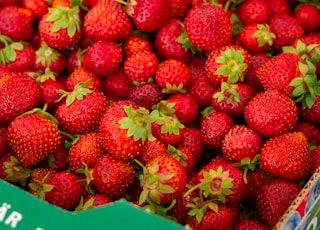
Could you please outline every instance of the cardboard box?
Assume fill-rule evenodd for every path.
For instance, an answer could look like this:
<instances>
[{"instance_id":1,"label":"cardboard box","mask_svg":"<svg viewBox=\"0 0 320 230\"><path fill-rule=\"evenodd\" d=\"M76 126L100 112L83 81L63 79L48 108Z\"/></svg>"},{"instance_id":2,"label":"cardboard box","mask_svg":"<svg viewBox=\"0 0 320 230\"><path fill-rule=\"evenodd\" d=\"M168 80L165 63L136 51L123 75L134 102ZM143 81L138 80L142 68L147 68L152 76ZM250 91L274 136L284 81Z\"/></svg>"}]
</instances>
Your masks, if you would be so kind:
<instances>
[{"instance_id":1,"label":"cardboard box","mask_svg":"<svg viewBox=\"0 0 320 230\"><path fill-rule=\"evenodd\" d=\"M165 229L176 230L183 230L185 227L164 218L148 212L129 203L123 199L106 206L80 212L71 212L67 211L43 201L21 189L0 179L0 230L10 230L14 229L19 230L71 230L76 229L80 230L84 229L97 230L108 229L108 230L131 229L137 229L141 230L148 229L161 230ZM306 184L299 195L275 227L274 230L320 230L320 167Z\"/></svg>"}]
</instances>

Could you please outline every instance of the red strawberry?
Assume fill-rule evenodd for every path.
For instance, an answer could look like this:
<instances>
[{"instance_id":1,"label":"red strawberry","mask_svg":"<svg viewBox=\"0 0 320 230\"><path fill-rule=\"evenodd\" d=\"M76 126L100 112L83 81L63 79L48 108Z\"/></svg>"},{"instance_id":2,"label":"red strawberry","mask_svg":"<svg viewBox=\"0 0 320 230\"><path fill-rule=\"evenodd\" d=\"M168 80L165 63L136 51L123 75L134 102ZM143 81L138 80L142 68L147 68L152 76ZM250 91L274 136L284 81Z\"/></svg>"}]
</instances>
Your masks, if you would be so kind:
<instances>
[{"instance_id":1,"label":"red strawberry","mask_svg":"<svg viewBox=\"0 0 320 230\"><path fill-rule=\"evenodd\" d=\"M185 127L185 128L182 134L182 138L177 147L182 148L188 149L191 153L196 161L202 157L204 149L204 145L201 134L200 130L196 128L192 127Z\"/></svg>"},{"instance_id":2,"label":"red strawberry","mask_svg":"<svg viewBox=\"0 0 320 230\"><path fill-rule=\"evenodd\" d=\"M218 149L222 147L222 141L224 137L229 130L229 129L233 127L235 123L231 116L223 112L218 111L210 113L207 117L205 117L202 122L200 128L202 139L203 137L204 144L207 148L212 149Z\"/></svg>"},{"instance_id":3,"label":"red strawberry","mask_svg":"<svg viewBox=\"0 0 320 230\"><path fill-rule=\"evenodd\" d=\"M273 41L272 49L273 47L276 53L280 53L281 52L283 47L287 46L292 44L294 40L304 35L304 29L294 17L290 15L275 15L270 18L270 19L268 23L270 28L270 31L275 34L275 38ZM290 27L290 30L286 29Z\"/></svg>"},{"instance_id":4,"label":"red strawberry","mask_svg":"<svg viewBox=\"0 0 320 230\"><path fill-rule=\"evenodd\" d=\"M310 150L309 143L306 136L301 132L289 132L269 139L265 142L260 152L260 159L263 169L273 176L284 179L297 181L302 179L306 177L309 173L311 162L311 155Z\"/></svg>"},{"instance_id":5,"label":"red strawberry","mask_svg":"<svg viewBox=\"0 0 320 230\"><path fill-rule=\"evenodd\" d=\"M33 64L33 70L38 71L42 71L44 72L46 68L48 68L53 72L58 75L63 74L61 73L65 70L67 62L66 58L63 53L56 49L48 46L46 43L42 42L40 47L36 50L35 54L36 54Z\"/></svg>"},{"instance_id":6,"label":"red strawberry","mask_svg":"<svg viewBox=\"0 0 320 230\"><path fill-rule=\"evenodd\" d=\"M24 165L29 166L33 166L42 161L52 153L57 150L58 146L61 141L61 136L58 128L56 124L49 119L53 119L51 115L47 113L43 114L43 112L35 112L30 114L25 114L14 119L10 124L8 128L8 141L11 148L18 158Z\"/></svg>"},{"instance_id":7,"label":"red strawberry","mask_svg":"<svg viewBox=\"0 0 320 230\"><path fill-rule=\"evenodd\" d=\"M78 48L76 49L74 49L67 54L66 56L67 60L67 64L66 67L67 73L71 74L77 66L82 66L82 62L83 54L85 53L86 49Z\"/></svg>"},{"instance_id":8,"label":"red strawberry","mask_svg":"<svg viewBox=\"0 0 320 230\"><path fill-rule=\"evenodd\" d=\"M47 160L47 165L48 167L58 171L64 171L68 169L69 167L69 153L66 146L64 142L61 142L56 151L49 155L46 160Z\"/></svg>"},{"instance_id":9,"label":"red strawberry","mask_svg":"<svg viewBox=\"0 0 320 230\"><path fill-rule=\"evenodd\" d=\"M86 86L92 90L97 91L102 91L102 79L98 76L89 71L85 68L81 66L79 66L75 68L73 72L71 72L67 79L65 83L65 86L68 91L73 91L75 86L80 83L83 82L90 80L89 84Z\"/></svg>"},{"instance_id":10,"label":"red strawberry","mask_svg":"<svg viewBox=\"0 0 320 230\"><path fill-rule=\"evenodd\" d=\"M132 34L133 30L133 26L132 22L130 18L126 13L124 9L121 4L116 1L110 0L100 0L86 14L83 21L84 31L85 35L90 39L94 41L101 40L107 40L117 42L123 39L128 37ZM100 20L103 18L105 20Z\"/></svg>"},{"instance_id":11,"label":"red strawberry","mask_svg":"<svg viewBox=\"0 0 320 230\"><path fill-rule=\"evenodd\" d=\"M146 82L150 81L154 76L158 68L159 62L159 61L156 55L152 52L144 50L140 51L138 51L138 52L129 56L124 62L123 66L126 76L129 80L135 84Z\"/></svg>"},{"instance_id":12,"label":"red strawberry","mask_svg":"<svg viewBox=\"0 0 320 230\"><path fill-rule=\"evenodd\" d=\"M55 48L60 49L64 49L69 48L77 43L80 39L82 35L82 29L80 25L81 22L79 14L79 8L77 7L70 8L66 7L59 7L57 8L49 8L48 13L43 16L40 21L38 27L41 39L49 46Z\"/></svg>"},{"instance_id":13,"label":"red strawberry","mask_svg":"<svg viewBox=\"0 0 320 230\"><path fill-rule=\"evenodd\" d=\"M10 6L20 5L21 4L21 0L0 0L0 5L1 7Z\"/></svg>"},{"instance_id":14,"label":"red strawberry","mask_svg":"<svg viewBox=\"0 0 320 230\"><path fill-rule=\"evenodd\" d=\"M91 90L86 87L88 82L82 83L77 84L72 92L60 91L66 98L65 102L59 105L55 111L54 115L59 122L59 125L61 129L71 134L83 134L88 132L97 131L99 127L100 121L108 105L109 105L106 96L101 92Z\"/></svg>"},{"instance_id":15,"label":"red strawberry","mask_svg":"<svg viewBox=\"0 0 320 230\"><path fill-rule=\"evenodd\" d=\"M233 226L235 221L235 217L231 208L227 206L221 204L217 204L217 210L212 210L209 206L206 210L202 217L195 216L191 216L187 218L186 223L189 226L193 229L196 230L212 229L219 230L225 230L229 229L231 230ZM196 204L196 208L201 209L201 204L197 205Z\"/></svg>"},{"instance_id":16,"label":"red strawberry","mask_svg":"<svg viewBox=\"0 0 320 230\"><path fill-rule=\"evenodd\" d=\"M276 136L292 131L295 127L297 123L298 117L298 110L296 105L292 99L288 96L282 93L272 90L264 91L255 95L252 99L247 105L244 112L244 117L246 122L248 126L260 134L265 137L272 137Z\"/></svg>"},{"instance_id":17,"label":"red strawberry","mask_svg":"<svg viewBox=\"0 0 320 230\"><path fill-rule=\"evenodd\" d=\"M0 126L0 158L5 154L8 152L9 152L10 148L7 138L8 127L6 126Z\"/></svg>"},{"instance_id":18,"label":"red strawberry","mask_svg":"<svg viewBox=\"0 0 320 230\"><path fill-rule=\"evenodd\" d=\"M137 35L133 34L125 40L123 44L123 53L125 58L127 58L131 55L143 50L153 52L153 47L150 41L147 37L142 34L143 35Z\"/></svg>"},{"instance_id":19,"label":"red strawberry","mask_svg":"<svg viewBox=\"0 0 320 230\"><path fill-rule=\"evenodd\" d=\"M69 172L64 171L55 173L52 177L45 182L43 186L46 188L45 195L44 199L48 202L52 204L67 210L74 210L78 204L80 200L81 196L81 187L76 176Z\"/></svg>"},{"instance_id":20,"label":"red strawberry","mask_svg":"<svg viewBox=\"0 0 320 230\"><path fill-rule=\"evenodd\" d=\"M174 158L168 155L166 156L161 156L154 158L146 164L141 175L139 176L141 188L143 186L143 190L139 198L139 204L143 204L147 200L152 202L156 204L166 205L170 204L173 200L178 198L184 190L186 185L187 177L186 171L182 164Z\"/></svg>"},{"instance_id":21,"label":"red strawberry","mask_svg":"<svg viewBox=\"0 0 320 230\"><path fill-rule=\"evenodd\" d=\"M94 166L90 172L91 176L91 180L90 184L96 188L98 192L106 195L112 199L115 200L123 197L127 189L133 184L135 176L134 174L135 172L134 168L131 166L129 162L120 160L114 157L110 154L107 154L100 157L96 162Z\"/></svg>"},{"instance_id":22,"label":"red strawberry","mask_svg":"<svg viewBox=\"0 0 320 230\"><path fill-rule=\"evenodd\" d=\"M291 11L292 11L291 7L288 1L289 0L264 0L267 4L269 8L271 15L271 16L276 15L291 15Z\"/></svg>"},{"instance_id":23,"label":"red strawberry","mask_svg":"<svg viewBox=\"0 0 320 230\"><path fill-rule=\"evenodd\" d=\"M269 19L270 15L270 10L267 4L264 0L248 0L250 1L246 1L240 5L239 10L239 15L240 19L245 25L254 24L260 24L267 23Z\"/></svg>"},{"instance_id":24,"label":"red strawberry","mask_svg":"<svg viewBox=\"0 0 320 230\"><path fill-rule=\"evenodd\" d=\"M169 59L165 61L159 66L159 67L156 72L155 79L156 83L162 88L165 93L183 92L190 81L190 72L188 68L183 62L173 59Z\"/></svg>"},{"instance_id":25,"label":"red strawberry","mask_svg":"<svg viewBox=\"0 0 320 230\"><path fill-rule=\"evenodd\" d=\"M206 51L210 51L221 46L226 45L230 41L232 33L232 27L230 19L228 14L221 8L215 5L211 4L204 4L197 7L193 7L189 10L185 19L185 23L186 33L188 38L192 45L198 48Z\"/></svg>"},{"instance_id":26,"label":"red strawberry","mask_svg":"<svg viewBox=\"0 0 320 230\"><path fill-rule=\"evenodd\" d=\"M140 30L144 32L150 32L158 30L161 27L170 19L171 15L171 5L170 0L150 0L148 1L132 1L127 7L127 11L133 18L134 25Z\"/></svg>"},{"instance_id":27,"label":"red strawberry","mask_svg":"<svg viewBox=\"0 0 320 230\"><path fill-rule=\"evenodd\" d=\"M22 164L21 162L13 152L9 152L5 154L0 158L0 179L2 179L10 183L22 188L26 186L28 178L30 177L30 173L31 169Z\"/></svg>"},{"instance_id":28,"label":"red strawberry","mask_svg":"<svg viewBox=\"0 0 320 230\"><path fill-rule=\"evenodd\" d=\"M310 4L302 4L296 8L294 12L294 16L306 32L315 31L320 27L320 12L316 5Z\"/></svg>"},{"instance_id":29,"label":"red strawberry","mask_svg":"<svg viewBox=\"0 0 320 230\"><path fill-rule=\"evenodd\" d=\"M44 196L43 191L44 193L44 189L43 186L46 181L51 178L54 174L58 172L54 169L50 168L38 167L36 167L31 170L31 171L28 184L27 191L35 196L43 198Z\"/></svg>"},{"instance_id":30,"label":"red strawberry","mask_svg":"<svg viewBox=\"0 0 320 230\"><path fill-rule=\"evenodd\" d=\"M164 99L164 95L161 91L161 89L156 83L152 82L148 83L146 83L135 86L130 88L127 99L133 102L139 106L139 107L143 107L151 111L153 106L158 104L160 101Z\"/></svg>"},{"instance_id":31,"label":"red strawberry","mask_svg":"<svg viewBox=\"0 0 320 230\"><path fill-rule=\"evenodd\" d=\"M177 148L171 145L168 145L167 152L168 155L171 156L176 159L185 167L187 175L190 175L192 172L195 164L195 160L193 155L192 154L188 149L184 148Z\"/></svg>"},{"instance_id":32,"label":"red strawberry","mask_svg":"<svg viewBox=\"0 0 320 230\"><path fill-rule=\"evenodd\" d=\"M32 35L34 18L32 11L28 9L20 7L21 6L8 6L0 8L0 33L3 35L7 36L14 41L25 41L31 38Z\"/></svg>"},{"instance_id":33,"label":"red strawberry","mask_svg":"<svg viewBox=\"0 0 320 230\"><path fill-rule=\"evenodd\" d=\"M109 100L114 102L120 100L126 100L128 96L132 82L129 81L125 75L123 68L120 67L117 72L105 78L103 78L103 90L102 90Z\"/></svg>"},{"instance_id":34,"label":"red strawberry","mask_svg":"<svg viewBox=\"0 0 320 230\"><path fill-rule=\"evenodd\" d=\"M270 229L259 221L255 219L251 218L241 218L240 220L236 221L234 226L233 229L234 230L267 230Z\"/></svg>"},{"instance_id":35,"label":"red strawberry","mask_svg":"<svg viewBox=\"0 0 320 230\"><path fill-rule=\"evenodd\" d=\"M44 0L22 0L22 7L27 9L31 10L34 16L34 19L39 21L48 11L48 9L50 5L48 1Z\"/></svg>"},{"instance_id":36,"label":"red strawberry","mask_svg":"<svg viewBox=\"0 0 320 230\"><path fill-rule=\"evenodd\" d=\"M154 45L155 51L161 60L174 59L178 60L186 64L188 64L192 59L192 54L191 50L186 50L177 39L183 32L183 22L178 19L174 18L170 20L158 30L155 36Z\"/></svg>"},{"instance_id":37,"label":"red strawberry","mask_svg":"<svg viewBox=\"0 0 320 230\"><path fill-rule=\"evenodd\" d=\"M78 172L79 169L92 168L96 162L104 153L104 152L98 140L98 136L97 133L90 132L82 135L77 139L75 141L69 150L69 163L71 171L75 173Z\"/></svg>"},{"instance_id":38,"label":"red strawberry","mask_svg":"<svg viewBox=\"0 0 320 230\"><path fill-rule=\"evenodd\" d=\"M311 156L312 158L311 163L312 161L310 168L310 175L313 175L317 170L320 166L320 148L319 146L317 147L311 151Z\"/></svg>"},{"instance_id":39,"label":"red strawberry","mask_svg":"<svg viewBox=\"0 0 320 230\"><path fill-rule=\"evenodd\" d=\"M298 107L299 117L302 120L310 123L313 124L319 128L320 126L320 120L318 119L320 114L320 95L316 96L315 101L311 108L305 107L301 104L303 103L298 103Z\"/></svg>"},{"instance_id":40,"label":"red strawberry","mask_svg":"<svg viewBox=\"0 0 320 230\"><path fill-rule=\"evenodd\" d=\"M151 122L148 110L144 108L140 108L132 102L128 101L117 101L108 107L103 116L100 123L98 133L100 142L104 150L105 150L110 154L118 158L125 160L129 160L139 155L140 154L144 143L147 139L154 140L151 131Z\"/></svg>"},{"instance_id":41,"label":"red strawberry","mask_svg":"<svg viewBox=\"0 0 320 230\"><path fill-rule=\"evenodd\" d=\"M309 143L314 145L316 146L320 145L320 132L319 128L318 128L314 125L310 123L301 121L298 121L298 122L294 130L294 131L299 132L297 131L303 132L306 136L308 140Z\"/></svg>"},{"instance_id":42,"label":"red strawberry","mask_svg":"<svg viewBox=\"0 0 320 230\"><path fill-rule=\"evenodd\" d=\"M173 18L184 19L192 3L192 0L170 0L171 6L171 10L172 16Z\"/></svg>"},{"instance_id":43,"label":"red strawberry","mask_svg":"<svg viewBox=\"0 0 320 230\"><path fill-rule=\"evenodd\" d=\"M254 91L248 84L244 83L240 83L230 84L223 82L220 88L213 91L213 95L211 101L211 105L215 111L221 111L226 113L233 117L238 117L244 115L244 110L246 106L249 102L255 95Z\"/></svg>"},{"instance_id":44,"label":"red strawberry","mask_svg":"<svg viewBox=\"0 0 320 230\"><path fill-rule=\"evenodd\" d=\"M209 55L205 65L207 77L208 77L214 86L220 86L221 82L235 83L244 81L247 70L250 63L250 56L248 52L243 48L237 45L225 45L227 46L222 46L212 51Z\"/></svg>"},{"instance_id":45,"label":"red strawberry","mask_svg":"<svg viewBox=\"0 0 320 230\"><path fill-rule=\"evenodd\" d=\"M272 32L271 34L268 24L260 24L256 23L258 24L251 24L244 26L239 35L239 39L241 46L251 53L264 53L269 50L273 43L273 38L274 40L275 36Z\"/></svg>"},{"instance_id":46,"label":"red strawberry","mask_svg":"<svg viewBox=\"0 0 320 230\"><path fill-rule=\"evenodd\" d=\"M95 74L105 77L110 76L116 72L119 68L122 61L122 48L116 43L111 41L103 40L97 40L94 44L90 46L86 53L84 55L82 61L83 66ZM108 53L108 55L104 54Z\"/></svg>"},{"instance_id":47,"label":"red strawberry","mask_svg":"<svg viewBox=\"0 0 320 230\"><path fill-rule=\"evenodd\" d=\"M106 205L111 203L112 201L112 199L105 195L101 194L90 194L81 199L80 202L81 203L77 206L76 211L82 211L91 209L97 207Z\"/></svg>"},{"instance_id":48,"label":"red strawberry","mask_svg":"<svg viewBox=\"0 0 320 230\"><path fill-rule=\"evenodd\" d=\"M151 141L147 139L144 144L141 153L135 158L144 165L149 161L156 157L161 156L165 156L167 153L167 145L158 140Z\"/></svg>"},{"instance_id":49,"label":"red strawberry","mask_svg":"<svg viewBox=\"0 0 320 230\"><path fill-rule=\"evenodd\" d=\"M259 189L257 198L256 203L257 214L261 222L271 229L274 227L281 217L289 207L293 201L298 195L301 189L294 183L286 180L278 179L272 179L267 182Z\"/></svg>"},{"instance_id":50,"label":"red strawberry","mask_svg":"<svg viewBox=\"0 0 320 230\"><path fill-rule=\"evenodd\" d=\"M199 112L197 100L196 102L195 98L191 95L186 93L182 93L178 94L178 93L169 96L166 102L168 104L172 104L173 106L174 112L178 119L182 124L186 126L194 124L198 117Z\"/></svg>"},{"instance_id":51,"label":"red strawberry","mask_svg":"<svg viewBox=\"0 0 320 230\"><path fill-rule=\"evenodd\" d=\"M17 116L37 106L40 98L40 87L34 78L22 73L19 74L15 73L8 73L0 78L0 124L8 124Z\"/></svg>"}]
</instances>

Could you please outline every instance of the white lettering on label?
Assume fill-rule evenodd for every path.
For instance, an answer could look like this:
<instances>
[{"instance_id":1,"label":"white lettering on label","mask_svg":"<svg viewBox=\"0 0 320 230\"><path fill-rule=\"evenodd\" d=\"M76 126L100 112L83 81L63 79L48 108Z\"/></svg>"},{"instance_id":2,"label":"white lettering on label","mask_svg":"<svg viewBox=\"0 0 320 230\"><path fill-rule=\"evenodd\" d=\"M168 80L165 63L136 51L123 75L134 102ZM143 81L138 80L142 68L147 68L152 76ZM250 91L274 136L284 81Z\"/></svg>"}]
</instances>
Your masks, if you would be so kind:
<instances>
[{"instance_id":1,"label":"white lettering on label","mask_svg":"<svg viewBox=\"0 0 320 230\"><path fill-rule=\"evenodd\" d=\"M14 229L15 227L16 229L17 224L21 221L23 217L21 213L14 211L11 212L7 217L6 216L6 215L11 207L12 206L6 203L3 203L1 207L0 208L0 222L3 222L4 220L4 224L9 226Z\"/></svg>"}]
</instances>

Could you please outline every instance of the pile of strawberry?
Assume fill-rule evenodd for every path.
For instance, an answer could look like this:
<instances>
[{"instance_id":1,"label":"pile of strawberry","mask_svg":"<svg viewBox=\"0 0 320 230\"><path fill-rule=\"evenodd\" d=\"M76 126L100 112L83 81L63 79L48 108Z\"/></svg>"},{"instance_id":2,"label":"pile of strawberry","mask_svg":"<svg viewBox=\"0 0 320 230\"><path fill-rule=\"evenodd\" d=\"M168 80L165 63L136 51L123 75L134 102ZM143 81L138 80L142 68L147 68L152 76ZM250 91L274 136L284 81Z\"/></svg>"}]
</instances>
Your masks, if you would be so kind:
<instances>
[{"instance_id":1,"label":"pile of strawberry","mask_svg":"<svg viewBox=\"0 0 320 230\"><path fill-rule=\"evenodd\" d=\"M193 229L272 229L298 194L305 183L320 165L320 10L318 1L278 0L220 0L216 2L207 0L140 0L132 1L108 0L0 0L0 178L19 187L52 204L71 211L79 211L107 204L122 199Z\"/></svg>"}]
</instances>

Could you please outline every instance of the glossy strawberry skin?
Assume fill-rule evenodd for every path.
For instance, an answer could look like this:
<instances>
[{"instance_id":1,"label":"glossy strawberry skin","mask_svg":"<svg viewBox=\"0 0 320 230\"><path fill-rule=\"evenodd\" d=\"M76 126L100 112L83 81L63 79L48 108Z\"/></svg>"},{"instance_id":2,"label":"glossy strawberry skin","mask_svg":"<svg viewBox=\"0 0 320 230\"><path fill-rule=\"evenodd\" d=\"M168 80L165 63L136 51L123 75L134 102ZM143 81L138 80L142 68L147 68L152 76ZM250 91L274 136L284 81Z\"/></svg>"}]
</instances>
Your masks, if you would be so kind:
<instances>
[{"instance_id":1,"label":"glossy strawberry skin","mask_svg":"<svg viewBox=\"0 0 320 230\"><path fill-rule=\"evenodd\" d=\"M56 173L59 172L56 170L51 168L43 167L37 167L32 169L30 174L29 181L27 188L27 191L32 194L38 197L40 197L40 192L42 192L42 187L45 182L49 179Z\"/></svg>"},{"instance_id":2,"label":"glossy strawberry skin","mask_svg":"<svg viewBox=\"0 0 320 230\"><path fill-rule=\"evenodd\" d=\"M39 20L46 14L48 10L49 4L47 1L43 0L22 0L22 4L23 8L25 8L31 10L34 16L35 20Z\"/></svg>"},{"instance_id":3,"label":"glossy strawberry skin","mask_svg":"<svg viewBox=\"0 0 320 230\"><path fill-rule=\"evenodd\" d=\"M320 96L316 96L316 100L314 104L311 108L303 108L300 102L298 105L298 108L299 116L302 120L310 123L313 124L319 128L320 128L320 122L318 118L319 118L320 112Z\"/></svg>"},{"instance_id":4,"label":"glossy strawberry skin","mask_svg":"<svg viewBox=\"0 0 320 230\"><path fill-rule=\"evenodd\" d=\"M320 13L316 6L311 4L304 4L297 7L297 8L294 13L294 16L298 21L299 22L306 32L315 31L319 28L320 24Z\"/></svg>"},{"instance_id":5,"label":"glossy strawberry skin","mask_svg":"<svg viewBox=\"0 0 320 230\"><path fill-rule=\"evenodd\" d=\"M181 141L184 129L185 128L180 128L178 133L176 134L172 132L173 133L165 132L167 133L163 133L161 130L161 125L156 123L157 122L152 122L151 124L152 132L153 136L165 144L175 145L179 143Z\"/></svg>"},{"instance_id":6,"label":"glossy strawberry skin","mask_svg":"<svg viewBox=\"0 0 320 230\"><path fill-rule=\"evenodd\" d=\"M132 35L125 40L123 44L123 53L125 58L127 58L133 54L143 50L153 52L153 46L149 39L148 38L144 36L141 36L132 34Z\"/></svg>"},{"instance_id":7,"label":"glossy strawberry skin","mask_svg":"<svg viewBox=\"0 0 320 230\"><path fill-rule=\"evenodd\" d=\"M57 149L59 144L61 140L61 136L57 126L51 121L45 118L40 115L34 114L29 114L17 118L13 120L10 124L8 128L8 141L11 148L17 155L18 159L26 166L32 166L38 163L43 160L51 153Z\"/></svg>"},{"instance_id":8,"label":"glossy strawberry skin","mask_svg":"<svg viewBox=\"0 0 320 230\"><path fill-rule=\"evenodd\" d=\"M135 171L129 162L120 160L116 158L109 154L100 157L96 162L91 172L92 178L91 184L101 193L106 195L113 199L118 199L123 196L126 191L134 181L134 175Z\"/></svg>"},{"instance_id":9,"label":"glossy strawberry skin","mask_svg":"<svg viewBox=\"0 0 320 230\"><path fill-rule=\"evenodd\" d=\"M10 73L3 76L0 79L0 124L8 124L17 116L37 106L40 99L40 87L36 80L29 76L25 74Z\"/></svg>"},{"instance_id":10,"label":"glossy strawberry skin","mask_svg":"<svg viewBox=\"0 0 320 230\"><path fill-rule=\"evenodd\" d=\"M301 132L291 132L289 133L283 134L269 139L265 142L260 152L260 161L263 168L270 174L276 177L289 180L297 181L302 179L306 177L309 173L311 162L311 155L308 141L306 136Z\"/></svg>"},{"instance_id":11,"label":"glossy strawberry skin","mask_svg":"<svg viewBox=\"0 0 320 230\"><path fill-rule=\"evenodd\" d=\"M195 160L196 161L202 157L204 149L204 145L200 130L194 127L186 127L185 126L184 131L182 134L182 138L178 145L178 147L183 148L185 148L189 150L193 156Z\"/></svg>"},{"instance_id":12,"label":"glossy strawberry skin","mask_svg":"<svg viewBox=\"0 0 320 230\"><path fill-rule=\"evenodd\" d=\"M7 126L2 126L1 124L0 129L0 159L5 153L9 152L10 148L9 144L7 140L7 136L8 128Z\"/></svg>"},{"instance_id":13,"label":"glossy strawberry skin","mask_svg":"<svg viewBox=\"0 0 320 230\"><path fill-rule=\"evenodd\" d=\"M153 141L146 140L146 141L143 146L141 153L135 158L144 165L148 164L146 163L148 162L154 158L160 156L165 156L167 153L167 146L163 143L157 139Z\"/></svg>"},{"instance_id":14,"label":"glossy strawberry skin","mask_svg":"<svg viewBox=\"0 0 320 230\"><path fill-rule=\"evenodd\" d=\"M262 0L249 0L240 5L239 12L239 16L242 22L246 25L258 23L263 24L261 23L266 23L269 19L270 15L270 11L268 6L266 2Z\"/></svg>"},{"instance_id":15,"label":"glossy strawberry skin","mask_svg":"<svg viewBox=\"0 0 320 230\"><path fill-rule=\"evenodd\" d=\"M48 192L45 193L45 200L52 204L67 210L72 210L76 207L80 200L81 196L81 188L80 184L74 174L73 174L69 172L63 172L65 171L56 173L49 179L45 182L45 186L48 185L52 185L53 189Z\"/></svg>"}]
</instances>

